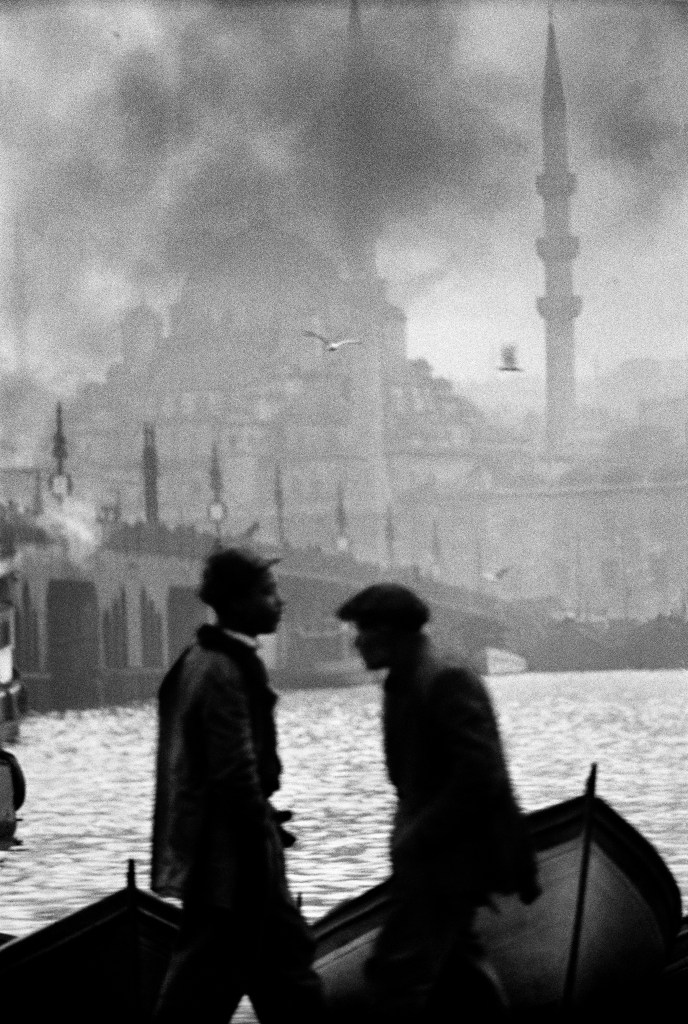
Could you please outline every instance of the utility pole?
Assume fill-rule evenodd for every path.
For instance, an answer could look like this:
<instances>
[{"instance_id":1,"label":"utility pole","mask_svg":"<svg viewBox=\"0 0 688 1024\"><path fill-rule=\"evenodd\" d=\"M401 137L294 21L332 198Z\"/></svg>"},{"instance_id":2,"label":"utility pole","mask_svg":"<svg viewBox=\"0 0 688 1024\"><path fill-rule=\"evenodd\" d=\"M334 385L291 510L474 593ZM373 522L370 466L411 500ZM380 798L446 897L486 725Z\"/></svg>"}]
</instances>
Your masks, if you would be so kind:
<instances>
[{"instance_id":1,"label":"utility pole","mask_svg":"<svg viewBox=\"0 0 688 1024\"><path fill-rule=\"evenodd\" d=\"M278 463L275 468L274 489L274 496L276 516L277 534L279 544L281 548L286 548L287 542L284 513L285 511L285 499L281 468Z\"/></svg>"},{"instance_id":2,"label":"utility pole","mask_svg":"<svg viewBox=\"0 0 688 1024\"><path fill-rule=\"evenodd\" d=\"M579 620L583 619L584 615L583 584L582 549L582 542L580 533L576 533L575 555L576 563L576 619Z\"/></svg>"},{"instance_id":3,"label":"utility pole","mask_svg":"<svg viewBox=\"0 0 688 1024\"><path fill-rule=\"evenodd\" d=\"M212 500L208 508L209 519L214 523L216 534L216 548L221 548L222 525L227 513L226 505L223 500L223 480L220 465L218 447L215 441L211 448L211 454L209 472L210 485L212 496Z\"/></svg>"},{"instance_id":4,"label":"utility pole","mask_svg":"<svg viewBox=\"0 0 688 1024\"><path fill-rule=\"evenodd\" d=\"M158 482L158 460L156 446L154 424L144 424L144 440L142 462L142 466L144 482L144 491L145 513L146 522L152 525L159 523Z\"/></svg>"},{"instance_id":5,"label":"utility pole","mask_svg":"<svg viewBox=\"0 0 688 1024\"><path fill-rule=\"evenodd\" d=\"M49 478L49 486L56 501L61 505L65 499L72 493L73 487L71 476L64 468L68 453L66 439L63 426L62 405L59 401L56 406L56 427L53 436L52 454L55 461L55 470Z\"/></svg>"}]
</instances>

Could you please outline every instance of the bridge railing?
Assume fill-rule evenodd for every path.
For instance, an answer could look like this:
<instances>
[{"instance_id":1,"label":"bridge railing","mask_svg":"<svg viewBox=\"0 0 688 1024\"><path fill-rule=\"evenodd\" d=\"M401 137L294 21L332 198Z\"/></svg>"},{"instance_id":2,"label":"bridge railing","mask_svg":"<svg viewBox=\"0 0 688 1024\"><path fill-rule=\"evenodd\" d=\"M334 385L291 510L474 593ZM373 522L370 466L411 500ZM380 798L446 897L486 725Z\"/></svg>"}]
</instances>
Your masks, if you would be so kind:
<instances>
[{"instance_id":1,"label":"bridge railing","mask_svg":"<svg viewBox=\"0 0 688 1024\"><path fill-rule=\"evenodd\" d=\"M364 587L382 579L393 579L418 591L434 607L488 616L499 616L500 601L462 586L444 582L422 572L417 565L401 565L390 568L358 559L349 553L329 552L315 545L304 548L256 543L256 548L266 555L280 558L276 571L279 576L293 576L337 584L344 588ZM208 555L216 542L215 535L192 526L179 526L171 528L166 525L137 522L117 524L109 530L105 543L106 547L132 555L138 554L155 555L200 561ZM227 537L224 543L242 543L241 537Z\"/></svg>"}]
</instances>

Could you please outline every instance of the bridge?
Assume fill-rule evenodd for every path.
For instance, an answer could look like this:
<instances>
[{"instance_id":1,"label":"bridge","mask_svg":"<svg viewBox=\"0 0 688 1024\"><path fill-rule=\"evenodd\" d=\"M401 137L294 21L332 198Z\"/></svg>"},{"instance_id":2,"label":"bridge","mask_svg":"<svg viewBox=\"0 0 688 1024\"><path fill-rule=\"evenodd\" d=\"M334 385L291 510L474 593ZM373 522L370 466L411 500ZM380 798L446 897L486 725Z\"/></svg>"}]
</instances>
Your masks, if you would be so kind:
<instances>
[{"instance_id":1,"label":"bridge","mask_svg":"<svg viewBox=\"0 0 688 1024\"><path fill-rule=\"evenodd\" d=\"M472 637L481 629L488 634L482 645L502 637L509 615L508 604L488 595L443 582L413 565L384 566L359 560L349 553L330 553L316 546L299 548L286 544L282 546L254 543L255 549L265 556L279 559L274 569L280 584L280 591L286 602L285 622L315 628L324 621L332 620L337 607L355 591L381 580L394 580L410 587L429 604L437 630L455 630ZM105 542L109 549L140 557L153 555L181 558L193 565L195 587L202 562L217 543L215 536L191 527L168 528L159 524L122 525L110 531ZM229 538L227 544L241 543L241 538Z\"/></svg>"},{"instance_id":2,"label":"bridge","mask_svg":"<svg viewBox=\"0 0 688 1024\"><path fill-rule=\"evenodd\" d=\"M171 528L158 524L104 524L101 542L89 556L77 559L65 544L32 544L19 548L15 601L17 613L17 662L35 710L124 703L153 696L164 672L186 645L209 612L195 596L204 559L217 543L215 536L192 527ZM488 596L443 583L413 566L384 567L362 562L347 554L329 554L316 547L302 549L254 544L266 556L280 558L274 569L285 604L284 618L276 638L276 668L284 679L288 670L296 681L319 657L334 660L352 656L349 633L336 618L336 608L357 589L386 578L409 585L431 606L433 630L463 655L476 659L485 646L503 646L509 610Z\"/></svg>"}]
</instances>

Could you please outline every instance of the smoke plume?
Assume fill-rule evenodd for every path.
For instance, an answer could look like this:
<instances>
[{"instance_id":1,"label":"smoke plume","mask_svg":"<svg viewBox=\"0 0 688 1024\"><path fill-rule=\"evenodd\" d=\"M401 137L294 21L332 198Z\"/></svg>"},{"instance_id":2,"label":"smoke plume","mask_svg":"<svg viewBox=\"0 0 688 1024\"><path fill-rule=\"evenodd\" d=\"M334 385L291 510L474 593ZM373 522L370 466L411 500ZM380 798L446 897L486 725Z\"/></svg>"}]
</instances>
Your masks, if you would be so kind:
<instances>
[{"instance_id":1,"label":"smoke plume","mask_svg":"<svg viewBox=\"0 0 688 1024\"><path fill-rule=\"evenodd\" d=\"M377 241L380 265L407 309L444 280L479 304L495 305L495 296L521 295L534 339L541 333L531 307L541 271L532 245L542 212L533 183L541 161L540 110L546 31L546 5L494 3L360 4L362 39L348 37L348 4L199 4L21 5L2 12L0 140L5 154L1 169L13 200L4 210L4 226L21 225L31 304L28 320L30 357L36 372L64 383L101 373L114 358L113 327L123 309L147 295L162 303L190 274L225 281L228 238L260 219L283 222L328 249L367 233ZM572 226L582 234L581 275L599 276L600 266L618 265L641 236L655 239L647 262L654 265L687 180L683 71L688 40L680 5L604 4L579 6L561 3L554 12L568 106L571 159L580 179ZM504 335L513 312L503 298L500 331ZM8 282L11 252L4 263Z\"/></svg>"}]
</instances>

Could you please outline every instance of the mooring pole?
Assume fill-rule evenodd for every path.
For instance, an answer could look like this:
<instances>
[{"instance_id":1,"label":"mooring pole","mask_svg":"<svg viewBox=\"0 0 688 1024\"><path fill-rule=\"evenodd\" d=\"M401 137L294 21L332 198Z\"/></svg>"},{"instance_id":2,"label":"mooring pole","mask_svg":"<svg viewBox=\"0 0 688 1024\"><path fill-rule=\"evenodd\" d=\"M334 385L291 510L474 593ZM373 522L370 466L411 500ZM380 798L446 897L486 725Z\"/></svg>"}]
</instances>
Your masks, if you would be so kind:
<instances>
[{"instance_id":1,"label":"mooring pole","mask_svg":"<svg viewBox=\"0 0 688 1024\"><path fill-rule=\"evenodd\" d=\"M576 979L583 921L592 836L597 765L593 762L586 786L583 821L581 858L574 920L566 974L561 1002L561 1009L568 1012L572 1003Z\"/></svg>"},{"instance_id":2,"label":"mooring pole","mask_svg":"<svg viewBox=\"0 0 688 1024\"><path fill-rule=\"evenodd\" d=\"M130 1020L137 1023L143 1021L144 1017L142 1001L141 968L139 950L139 939L137 913L137 893L135 859L129 859L127 867L127 880L126 884L127 902L127 924L129 944L129 963L130 975L129 1000Z\"/></svg>"}]
</instances>

